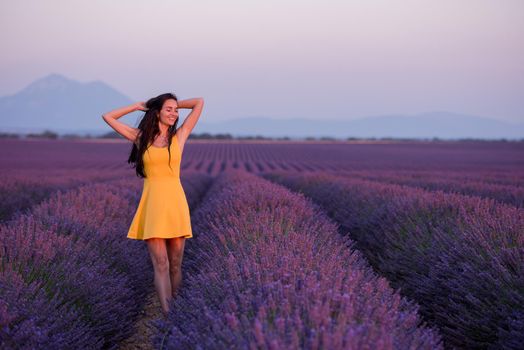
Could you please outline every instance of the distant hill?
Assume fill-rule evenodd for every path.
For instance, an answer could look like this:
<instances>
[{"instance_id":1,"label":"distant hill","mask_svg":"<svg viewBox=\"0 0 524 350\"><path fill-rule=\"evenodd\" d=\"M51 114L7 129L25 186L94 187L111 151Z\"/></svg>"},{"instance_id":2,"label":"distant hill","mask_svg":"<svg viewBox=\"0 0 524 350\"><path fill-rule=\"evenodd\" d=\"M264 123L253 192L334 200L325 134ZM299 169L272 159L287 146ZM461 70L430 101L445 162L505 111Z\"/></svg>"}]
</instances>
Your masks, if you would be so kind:
<instances>
[{"instance_id":1,"label":"distant hill","mask_svg":"<svg viewBox=\"0 0 524 350\"><path fill-rule=\"evenodd\" d=\"M254 118L245 118L213 123L202 121L199 130L200 132L229 133L236 136L257 135L280 137L284 136L297 137L313 136L318 137L329 136L339 138L356 137L360 138L379 137L406 138L431 138L435 137L447 139L469 138L492 139L524 139L524 123L516 124L481 117L445 112L432 112L412 116L394 115L368 117L352 120L315 120L300 118L283 120L260 117Z\"/></svg>"},{"instance_id":2,"label":"distant hill","mask_svg":"<svg viewBox=\"0 0 524 350\"><path fill-rule=\"evenodd\" d=\"M1 130L24 133L41 131L45 129L56 131L60 134L66 132L79 130L98 132L102 131L107 124L101 119L101 114L117 107L132 103L131 99L101 81L95 81L84 83L69 79L59 74L51 74L35 81L16 94L9 96L0 97L0 110ZM131 115L121 118L129 123L134 124L137 114L132 119Z\"/></svg>"},{"instance_id":3,"label":"distant hill","mask_svg":"<svg viewBox=\"0 0 524 350\"><path fill-rule=\"evenodd\" d=\"M412 115L387 115L348 120L315 120L303 118L285 119L274 119L266 117L245 118L216 122L210 122L205 119L205 114L194 129L195 133L230 134L235 137L242 136L289 137L293 138L316 137L327 137L344 138L351 137L366 138L370 137L415 138L432 138L436 137L444 139L471 138L494 139L524 139L524 123L510 123L487 118L442 111ZM16 94L9 96L0 97L0 132L33 133L51 129L61 135L68 133L102 135L112 130L101 118L101 114L112 109L132 103L131 99L103 82L99 81L81 83L58 74L50 74L34 82ZM135 126L142 113L138 112L121 117L123 122Z\"/></svg>"}]
</instances>

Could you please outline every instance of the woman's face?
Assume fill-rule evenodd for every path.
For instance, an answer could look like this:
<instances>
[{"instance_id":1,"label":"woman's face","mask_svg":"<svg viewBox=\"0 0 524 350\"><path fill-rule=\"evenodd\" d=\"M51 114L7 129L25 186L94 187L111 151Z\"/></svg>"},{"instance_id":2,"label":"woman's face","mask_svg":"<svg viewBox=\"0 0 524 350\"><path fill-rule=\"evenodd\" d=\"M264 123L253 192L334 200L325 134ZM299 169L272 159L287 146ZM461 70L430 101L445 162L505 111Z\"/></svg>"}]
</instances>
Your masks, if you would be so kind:
<instances>
[{"instance_id":1,"label":"woman's face","mask_svg":"<svg viewBox=\"0 0 524 350\"><path fill-rule=\"evenodd\" d=\"M174 125L175 121L177 120L179 115L178 112L178 105L176 100L172 99L167 99L164 103L159 113L159 122L167 125L170 126Z\"/></svg>"}]
</instances>

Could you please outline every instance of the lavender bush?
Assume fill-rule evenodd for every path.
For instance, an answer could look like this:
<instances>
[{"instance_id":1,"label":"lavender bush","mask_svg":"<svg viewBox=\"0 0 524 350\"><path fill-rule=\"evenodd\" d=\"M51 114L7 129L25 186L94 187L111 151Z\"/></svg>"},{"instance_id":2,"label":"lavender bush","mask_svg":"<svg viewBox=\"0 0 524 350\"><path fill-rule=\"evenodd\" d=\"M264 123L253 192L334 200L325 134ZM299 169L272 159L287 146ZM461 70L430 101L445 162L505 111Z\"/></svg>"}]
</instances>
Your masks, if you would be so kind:
<instances>
[{"instance_id":1,"label":"lavender bush","mask_svg":"<svg viewBox=\"0 0 524 350\"><path fill-rule=\"evenodd\" d=\"M392 290L385 279L376 276L358 252L351 249L352 242L338 235L336 225L328 220L324 214L303 197L249 174L226 171L217 178L194 217L195 239L187 248L184 263L185 279L181 294L174 300L167 320L157 320L154 325L158 331L154 339L155 347L193 349L235 349L239 348L282 349L363 349L429 349L442 348L437 330L426 328L417 314L417 306Z\"/></svg>"},{"instance_id":2,"label":"lavender bush","mask_svg":"<svg viewBox=\"0 0 524 350\"><path fill-rule=\"evenodd\" d=\"M57 193L32 209L31 213L23 214L0 226L0 253L1 265L0 308L3 333L0 348L15 343L19 347L56 348L73 347L98 348L113 348L133 331L133 323L140 312L153 279L149 256L145 244L126 239L125 234L139 199L141 182L134 179L87 185L64 193ZM184 180L189 201L193 207L211 182L209 177L200 174Z\"/></svg>"},{"instance_id":3,"label":"lavender bush","mask_svg":"<svg viewBox=\"0 0 524 350\"><path fill-rule=\"evenodd\" d=\"M518 186L518 181L514 180L514 184L505 184L493 183L490 181L496 181L489 178L487 174L483 175L478 175L472 178L466 174L452 176L448 174L428 174L424 175L416 173L410 173L404 174L396 172L372 172L370 171L357 174L350 174L346 176L355 178L355 175L361 178L376 181L422 188L426 190L435 191L441 190L445 192L476 196L484 198L492 198L500 202L515 206L520 208L524 207L524 187Z\"/></svg>"},{"instance_id":4,"label":"lavender bush","mask_svg":"<svg viewBox=\"0 0 524 350\"><path fill-rule=\"evenodd\" d=\"M387 278L395 288L401 288L403 294L417 301L420 305L420 311L431 324L438 325L447 344L461 348L496 348L519 349L524 342L523 316L524 312L524 210L489 200L439 192L428 192L419 189L327 175L272 174L266 177L315 199L341 226L341 231L357 241L357 246L377 270Z\"/></svg>"},{"instance_id":5,"label":"lavender bush","mask_svg":"<svg viewBox=\"0 0 524 350\"><path fill-rule=\"evenodd\" d=\"M97 169L83 170L58 170L43 172L41 169L22 172L4 172L0 181L0 222L5 221L11 218L17 213L26 211L51 195L56 192L64 192L82 185L97 182L104 182L124 177L123 172L102 172Z\"/></svg>"},{"instance_id":6,"label":"lavender bush","mask_svg":"<svg viewBox=\"0 0 524 350\"><path fill-rule=\"evenodd\" d=\"M100 262L98 253L80 242L74 242L68 237L58 237L53 229L45 229L31 217L20 217L17 226L8 227L0 227L2 262L2 283L9 283L9 275L16 274L20 282L7 287L2 286L2 297L7 317L3 326L7 334L1 338L1 347L16 341L17 347L24 348L36 343L38 348L56 348L64 342L69 345L86 343L87 347L99 348L103 346L106 338L109 345L119 338L118 334L113 338L115 322L120 322L120 315L133 307L132 292L124 275L114 273L107 264ZM32 283L39 292L35 299L24 290ZM52 301L51 305L59 306L55 308L47 306L46 299ZM64 324L60 319L62 312L68 323ZM33 310L33 306L44 305L45 307ZM47 334L48 338L43 338L41 334ZM55 322L48 323L48 319ZM56 299L62 300L59 304Z\"/></svg>"},{"instance_id":7,"label":"lavender bush","mask_svg":"<svg viewBox=\"0 0 524 350\"><path fill-rule=\"evenodd\" d=\"M0 274L0 346L4 349L15 349L24 348L39 349L46 348L59 349L72 348L81 343L87 348L100 348L103 340L82 320L73 303L63 299L58 295L48 296L42 282L25 282L21 274L14 270L10 264L4 264Z\"/></svg>"}]
</instances>

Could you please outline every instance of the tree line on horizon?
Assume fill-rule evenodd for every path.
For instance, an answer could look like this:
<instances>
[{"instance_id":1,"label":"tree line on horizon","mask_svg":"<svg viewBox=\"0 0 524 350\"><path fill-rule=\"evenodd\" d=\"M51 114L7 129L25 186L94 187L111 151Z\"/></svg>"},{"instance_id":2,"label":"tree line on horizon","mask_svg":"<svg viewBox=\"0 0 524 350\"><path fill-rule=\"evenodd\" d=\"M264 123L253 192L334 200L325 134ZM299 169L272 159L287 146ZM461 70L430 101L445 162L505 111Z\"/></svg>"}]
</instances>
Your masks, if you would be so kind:
<instances>
[{"instance_id":1,"label":"tree line on horizon","mask_svg":"<svg viewBox=\"0 0 524 350\"><path fill-rule=\"evenodd\" d=\"M213 134L205 132L203 133L194 133L190 134L189 139L202 140L258 140L289 141L297 140L308 141L354 141L363 140L386 141L450 141L447 139L442 139L438 137L428 138L406 138L384 137L371 137L367 138L357 137L337 138L329 136L322 136L316 137L310 136L302 138L291 138L287 136L281 137L268 137L260 135L248 136L234 136L228 133L221 133ZM25 134L4 132L0 132L0 139L117 139L123 137L113 130L100 135L82 135L71 133L62 135L50 130L45 130L39 133L29 133ZM459 138L452 141L462 141L509 142L511 141L504 138L495 140L491 140L472 138ZM522 139L513 141L514 142L524 142L524 138Z\"/></svg>"}]
</instances>

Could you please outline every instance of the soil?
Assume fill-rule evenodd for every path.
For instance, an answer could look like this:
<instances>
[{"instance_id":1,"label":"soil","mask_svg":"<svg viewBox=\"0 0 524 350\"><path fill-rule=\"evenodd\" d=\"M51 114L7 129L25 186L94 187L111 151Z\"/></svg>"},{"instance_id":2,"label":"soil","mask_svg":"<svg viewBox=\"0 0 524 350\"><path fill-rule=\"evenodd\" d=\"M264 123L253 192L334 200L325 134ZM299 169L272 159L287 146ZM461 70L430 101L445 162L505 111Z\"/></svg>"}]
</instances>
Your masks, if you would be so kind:
<instances>
[{"instance_id":1,"label":"soil","mask_svg":"<svg viewBox=\"0 0 524 350\"><path fill-rule=\"evenodd\" d=\"M155 349L151 343L151 337L153 336L154 330L152 326L147 323L151 321L162 317L162 309L156 291L153 289L149 294L143 310L141 311L142 315L135 324L135 329L132 336L121 343L118 348L120 350L135 350L139 349L143 350L150 349Z\"/></svg>"}]
</instances>

